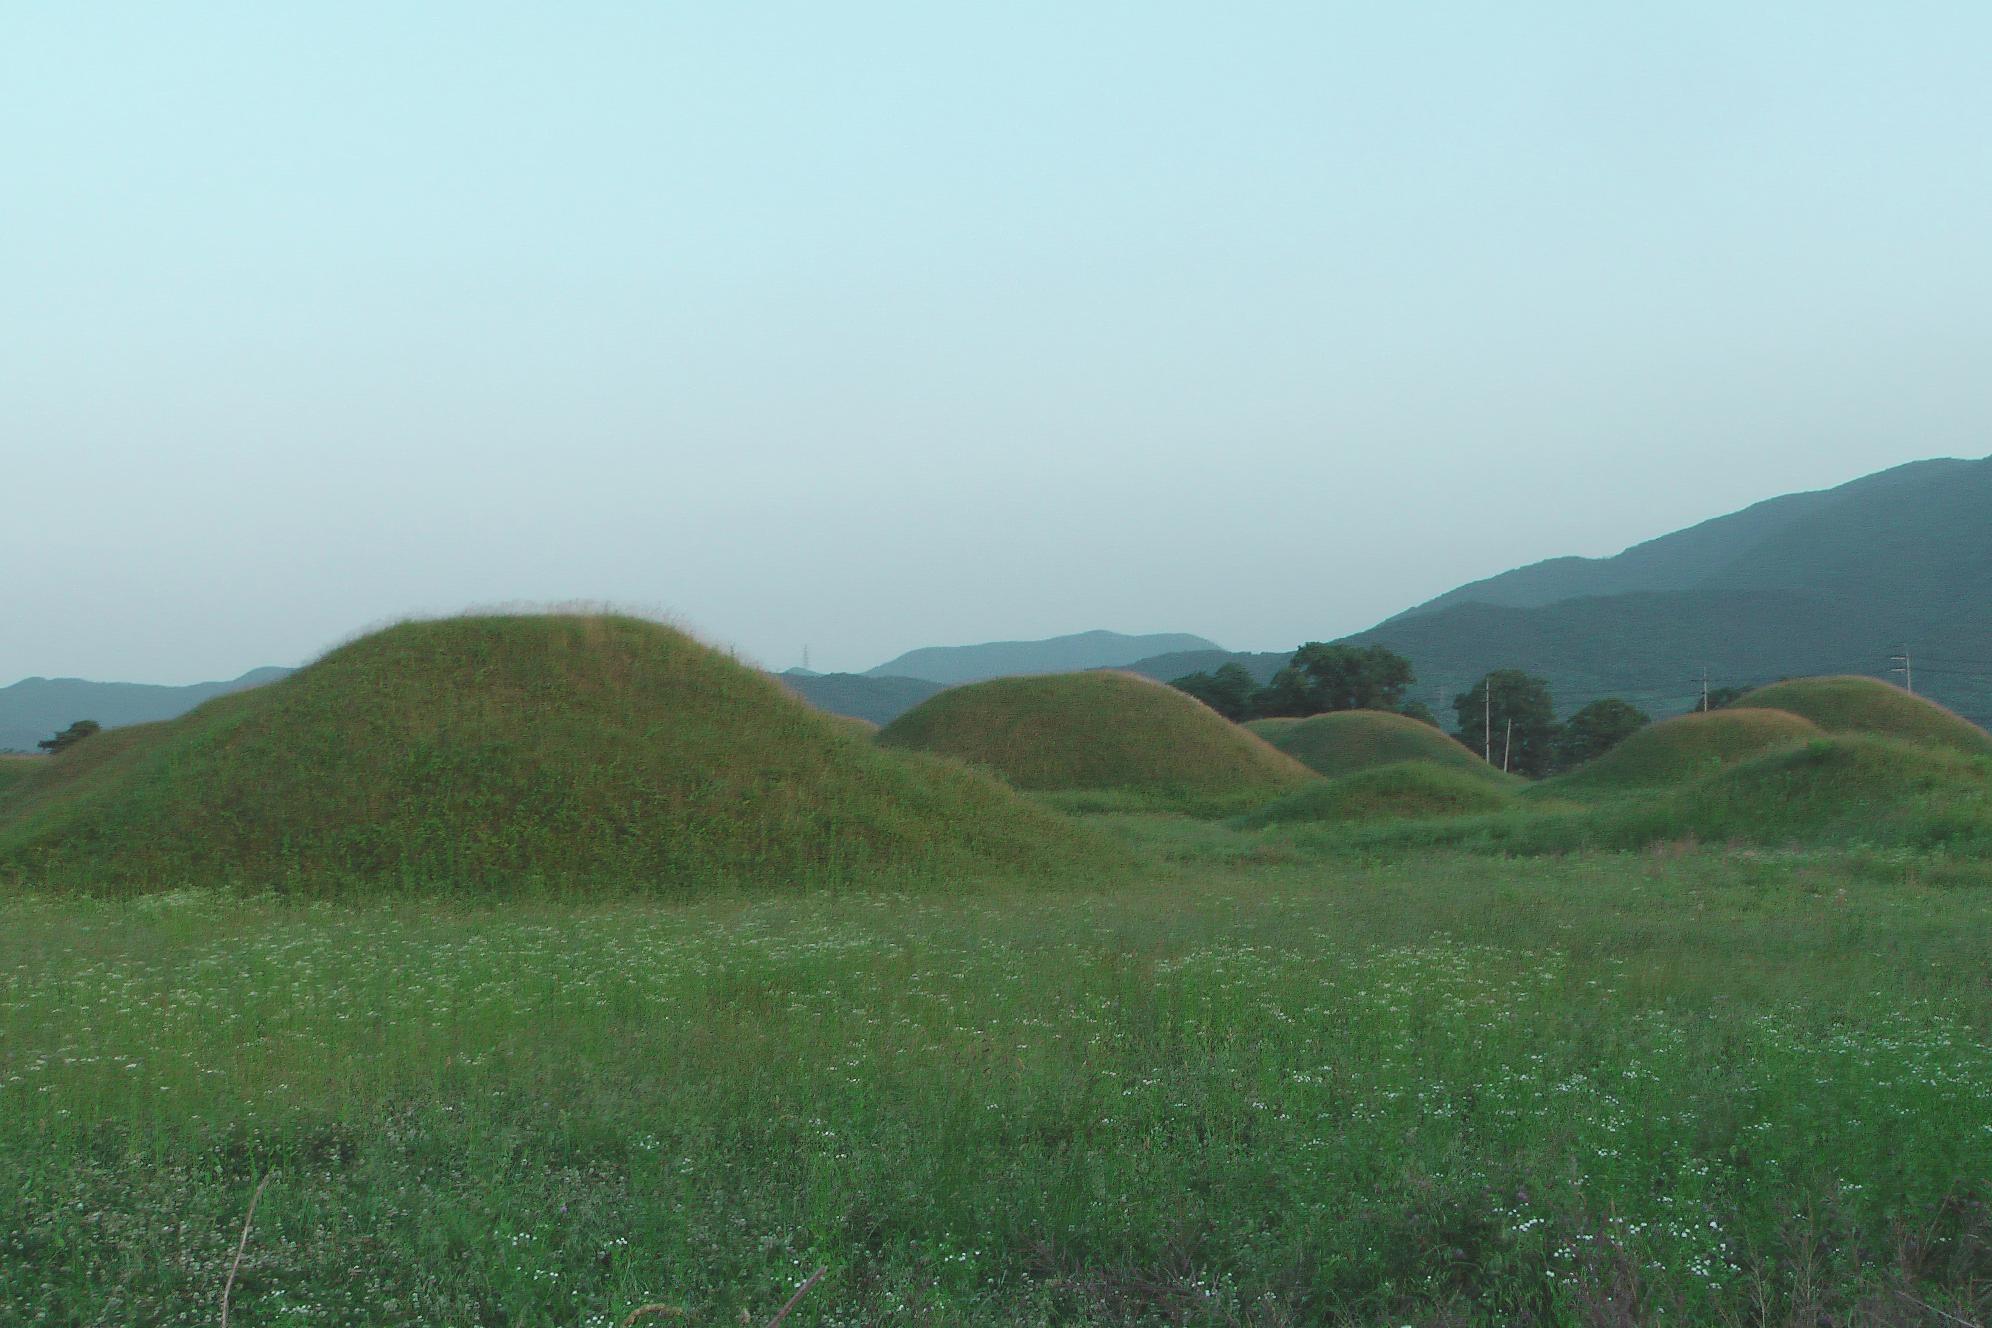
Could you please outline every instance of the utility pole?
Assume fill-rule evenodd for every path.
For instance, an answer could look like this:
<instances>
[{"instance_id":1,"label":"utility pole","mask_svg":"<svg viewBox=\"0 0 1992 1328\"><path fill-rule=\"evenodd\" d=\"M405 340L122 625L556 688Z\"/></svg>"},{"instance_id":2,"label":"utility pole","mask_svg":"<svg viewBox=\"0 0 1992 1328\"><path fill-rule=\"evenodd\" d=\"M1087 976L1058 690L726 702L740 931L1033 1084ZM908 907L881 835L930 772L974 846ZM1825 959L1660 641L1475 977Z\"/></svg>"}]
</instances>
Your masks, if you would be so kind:
<instances>
[{"instance_id":1,"label":"utility pole","mask_svg":"<svg viewBox=\"0 0 1992 1328\"><path fill-rule=\"evenodd\" d=\"M1902 653L1891 657L1895 667L1891 668L1891 672L1902 674L1904 678L1905 691L1914 696L1913 677L1913 661L1909 648L1905 645Z\"/></svg>"},{"instance_id":2,"label":"utility pole","mask_svg":"<svg viewBox=\"0 0 1992 1328\"><path fill-rule=\"evenodd\" d=\"M1484 723L1484 758L1491 766L1491 683L1484 679L1483 684Z\"/></svg>"},{"instance_id":3,"label":"utility pole","mask_svg":"<svg viewBox=\"0 0 1992 1328\"><path fill-rule=\"evenodd\" d=\"M1701 699L1700 710L1705 713L1709 710L1709 689L1708 668L1704 665L1701 672Z\"/></svg>"},{"instance_id":4,"label":"utility pole","mask_svg":"<svg viewBox=\"0 0 1992 1328\"><path fill-rule=\"evenodd\" d=\"M1512 739L1513 719L1509 718L1506 725L1506 736L1504 748L1504 759L1502 769L1504 774L1509 771L1512 751Z\"/></svg>"}]
</instances>

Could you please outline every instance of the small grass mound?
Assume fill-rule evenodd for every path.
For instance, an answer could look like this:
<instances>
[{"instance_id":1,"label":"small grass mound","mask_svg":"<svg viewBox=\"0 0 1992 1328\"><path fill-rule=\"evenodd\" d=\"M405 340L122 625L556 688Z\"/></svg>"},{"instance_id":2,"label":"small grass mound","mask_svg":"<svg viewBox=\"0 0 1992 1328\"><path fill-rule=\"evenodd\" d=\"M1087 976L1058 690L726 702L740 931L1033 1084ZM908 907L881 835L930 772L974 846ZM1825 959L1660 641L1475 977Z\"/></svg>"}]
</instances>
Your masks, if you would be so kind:
<instances>
[{"instance_id":1,"label":"small grass mound","mask_svg":"<svg viewBox=\"0 0 1992 1328\"><path fill-rule=\"evenodd\" d=\"M1992 755L1992 735L1948 710L1889 683L1858 675L1799 679L1774 684L1749 693L1738 702L1738 706L1778 709L1803 717L1830 733L1866 733L1948 748L1971 755Z\"/></svg>"},{"instance_id":2,"label":"small grass mound","mask_svg":"<svg viewBox=\"0 0 1992 1328\"><path fill-rule=\"evenodd\" d=\"M1128 673L1089 670L1081 673L998 679L955 688L934 696L880 730L879 744L938 753L989 768L1018 787L1031 790L1132 789L1191 800L1277 793L1312 780L1307 768L1175 688Z\"/></svg>"},{"instance_id":3,"label":"small grass mound","mask_svg":"<svg viewBox=\"0 0 1992 1328\"><path fill-rule=\"evenodd\" d=\"M1468 770L1482 776L1501 777L1480 756L1434 726L1398 713L1370 710L1353 710L1316 715L1293 723L1271 739L1273 745L1323 776L1337 778L1375 767L1413 761Z\"/></svg>"},{"instance_id":4,"label":"small grass mound","mask_svg":"<svg viewBox=\"0 0 1992 1328\"><path fill-rule=\"evenodd\" d=\"M898 873L928 876L1053 871L1087 859L1090 835L996 782L955 765L879 751L791 696L775 682L670 628L617 616L512 616L406 623L356 641L276 684L219 698L176 720L100 733L0 791L0 876L31 886L124 892L194 883L319 894L411 889L482 893L540 887L602 887L680 893L703 886L781 887Z\"/></svg>"},{"instance_id":5,"label":"small grass mound","mask_svg":"<svg viewBox=\"0 0 1992 1328\"><path fill-rule=\"evenodd\" d=\"M1406 761L1375 767L1299 790L1233 821L1245 830L1286 823L1447 817L1497 812L1511 805L1513 796L1485 776L1454 766L1422 761Z\"/></svg>"},{"instance_id":6,"label":"small grass mound","mask_svg":"<svg viewBox=\"0 0 1992 1328\"><path fill-rule=\"evenodd\" d=\"M1824 730L1810 720L1779 710L1739 707L1702 713L1693 713L1659 723L1636 732L1614 748L1576 770L1542 785L1547 792L1605 791L1679 784L1698 779L1767 751L1820 736Z\"/></svg>"}]
</instances>

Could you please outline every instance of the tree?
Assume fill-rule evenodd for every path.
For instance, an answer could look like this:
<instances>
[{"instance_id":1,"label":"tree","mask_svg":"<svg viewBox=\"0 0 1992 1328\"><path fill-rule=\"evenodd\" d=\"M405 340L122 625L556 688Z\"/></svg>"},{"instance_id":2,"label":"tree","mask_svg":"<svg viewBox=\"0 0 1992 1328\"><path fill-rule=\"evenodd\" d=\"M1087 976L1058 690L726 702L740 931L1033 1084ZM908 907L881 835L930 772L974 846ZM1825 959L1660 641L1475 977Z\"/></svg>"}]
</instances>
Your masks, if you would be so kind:
<instances>
[{"instance_id":1,"label":"tree","mask_svg":"<svg viewBox=\"0 0 1992 1328\"><path fill-rule=\"evenodd\" d=\"M100 731L102 726L94 720L78 720L51 738L38 741L38 747L51 755L57 754Z\"/></svg>"},{"instance_id":2,"label":"tree","mask_svg":"<svg viewBox=\"0 0 1992 1328\"><path fill-rule=\"evenodd\" d=\"M1278 673L1259 698L1261 715L1302 715L1356 709L1397 710L1415 677L1410 661L1382 646L1359 647L1340 643L1307 642L1298 648L1287 666Z\"/></svg>"},{"instance_id":3,"label":"tree","mask_svg":"<svg viewBox=\"0 0 1992 1328\"><path fill-rule=\"evenodd\" d=\"M1255 679L1242 665L1234 662L1223 665L1214 673L1198 672L1173 680L1171 685L1203 702L1228 719L1236 721L1246 718L1252 713L1254 701L1259 689Z\"/></svg>"},{"instance_id":4,"label":"tree","mask_svg":"<svg viewBox=\"0 0 1992 1328\"><path fill-rule=\"evenodd\" d=\"M1256 696L1254 708L1256 714L1263 717L1292 716L1306 716L1316 713L1309 681L1306 674L1298 668L1290 665L1279 670L1270 681Z\"/></svg>"},{"instance_id":5,"label":"tree","mask_svg":"<svg viewBox=\"0 0 1992 1328\"><path fill-rule=\"evenodd\" d=\"M1458 737L1474 750L1484 752L1495 766L1537 778L1549 772L1555 759L1558 730L1548 685L1544 680L1516 669L1503 669L1488 674L1452 701L1459 721Z\"/></svg>"},{"instance_id":6,"label":"tree","mask_svg":"<svg viewBox=\"0 0 1992 1328\"><path fill-rule=\"evenodd\" d=\"M1412 718L1436 728L1442 727L1438 718L1423 701L1413 700L1403 704L1400 712L1407 717Z\"/></svg>"},{"instance_id":7,"label":"tree","mask_svg":"<svg viewBox=\"0 0 1992 1328\"><path fill-rule=\"evenodd\" d=\"M1567 770L1600 756L1651 722L1650 716L1620 698L1605 698L1591 703L1579 710L1563 726L1557 742L1557 768Z\"/></svg>"}]
</instances>

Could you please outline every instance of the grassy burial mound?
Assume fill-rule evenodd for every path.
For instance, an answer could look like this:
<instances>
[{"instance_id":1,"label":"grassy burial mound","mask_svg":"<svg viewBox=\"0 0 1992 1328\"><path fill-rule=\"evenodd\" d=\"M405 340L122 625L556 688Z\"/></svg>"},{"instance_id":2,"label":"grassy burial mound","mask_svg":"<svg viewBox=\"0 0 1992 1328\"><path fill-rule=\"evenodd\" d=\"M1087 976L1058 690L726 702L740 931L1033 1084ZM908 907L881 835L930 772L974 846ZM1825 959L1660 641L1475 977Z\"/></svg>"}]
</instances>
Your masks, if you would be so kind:
<instances>
[{"instance_id":1,"label":"grassy burial mound","mask_svg":"<svg viewBox=\"0 0 1992 1328\"><path fill-rule=\"evenodd\" d=\"M1570 773L1542 786L1555 793L1605 792L1679 784L1698 779L1765 752L1822 735L1823 729L1808 719L1780 710L1739 707L1681 716L1641 729L1607 752Z\"/></svg>"},{"instance_id":2,"label":"grassy burial mound","mask_svg":"<svg viewBox=\"0 0 1992 1328\"><path fill-rule=\"evenodd\" d=\"M1463 768L1424 761L1404 761L1376 767L1300 789L1237 819L1233 824L1249 829L1289 823L1431 818L1499 812L1513 805L1514 797L1502 784Z\"/></svg>"},{"instance_id":3,"label":"grassy burial mound","mask_svg":"<svg viewBox=\"0 0 1992 1328\"><path fill-rule=\"evenodd\" d=\"M1044 791L1126 789L1189 800L1273 794L1308 782L1314 777L1305 767L1177 689L1129 673L1092 670L1082 673L998 679L954 688L933 697L884 728L877 738L882 745L937 753L990 768L1019 788Z\"/></svg>"},{"instance_id":4,"label":"grassy burial mound","mask_svg":"<svg viewBox=\"0 0 1992 1328\"><path fill-rule=\"evenodd\" d=\"M1992 735L1948 710L1889 683L1857 675L1799 679L1770 685L1747 694L1737 705L1783 710L1811 721L1829 733L1872 734L1956 750L1971 755L1992 755Z\"/></svg>"},{"instance_id":5,"label":"grassy burial mound","mask_svg":"<svg viewBox=\"0 0 1992 1328\"><path fill-rule=\"evenodd\" d=\"M1302 717L1268 717L1243 722L1243 727L1269 742L1276 742L1278 737L1293 727L1303 722Z\"/></svg>"},{"instance_id":6,"label":"grassy burial mound","mask_svg":"<svg viewBox=\"0 0 1992 1328\"><path fill-rule=\"evenodd\" d=\"M1628 844L1691 835L1709 841L1733 840L1770 845L1862 844L1982 850L1992 846L1992 762L1945 749L1868 735L1826 736L1750 758L1647 806L1600 809L1607 838Z\"/></svg>"},{"instance_id":7,"label":"grassy burial mound","mask_svg":"<svg viewBox=\"0 0 1992 1328\"><path fill-rule=\"evenodd\" d=\"M278 684L217 699L176 720L101 733L0 792L0 873L26 884L122 890L221 883L308 893L393 888L480 890L552 885L679 891L707 884L783 886L892 872L967 873L1055 870L1090 852L1084 833L994 781L951 764L882 752L789 695L777 683L670 628L615 616L516 616L407 623L355 641Z\"/></svg>"},{"instance_id":8,"label":"grassy burial mound","mask_svg":"<svg viewBox=\"0 0 1992 1328\"><path fill-rule=\"evenodd\" d=\"M1498 777L1481 757L1433 725L1399 714L1368 709L1321 714L1296 722L1271 738L1273 745L1315 771L1332 779L1367 769L1414 760Z\"/></svg>"}]
</instances>

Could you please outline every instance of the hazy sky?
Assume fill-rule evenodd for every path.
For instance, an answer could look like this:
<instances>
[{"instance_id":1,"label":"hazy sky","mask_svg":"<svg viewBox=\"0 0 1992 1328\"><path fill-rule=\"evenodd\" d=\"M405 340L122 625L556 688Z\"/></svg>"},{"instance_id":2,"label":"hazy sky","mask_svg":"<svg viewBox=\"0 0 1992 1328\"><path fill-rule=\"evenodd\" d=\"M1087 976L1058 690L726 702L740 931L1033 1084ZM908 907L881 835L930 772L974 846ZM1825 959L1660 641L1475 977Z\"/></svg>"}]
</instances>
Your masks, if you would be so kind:
<instances>
[{"instance_id":1,"label":"hazy sky","mask_svg":"<svg viewBox=\"0 0 1992 1328\"><path fill-rule=\"evenodd\" d=\"M1599 554L1775 493L1826 485L1912 458L1992 452L1992 5L1958 3L1386 4L1033 3L166 4L7 6L0 28L0 683L31 674L182 682L302 659L373 621L497 602L590 599L656 609L771 666L867 667L911 646L1110 628L1196 631L1243 649L1346 633L1459 582L1559 552Z\"/></svg>"}]
</instances>

